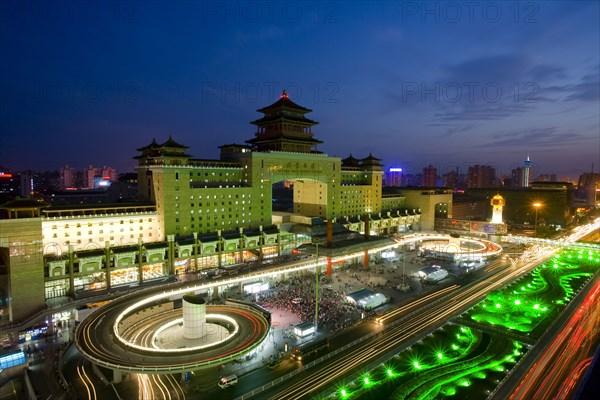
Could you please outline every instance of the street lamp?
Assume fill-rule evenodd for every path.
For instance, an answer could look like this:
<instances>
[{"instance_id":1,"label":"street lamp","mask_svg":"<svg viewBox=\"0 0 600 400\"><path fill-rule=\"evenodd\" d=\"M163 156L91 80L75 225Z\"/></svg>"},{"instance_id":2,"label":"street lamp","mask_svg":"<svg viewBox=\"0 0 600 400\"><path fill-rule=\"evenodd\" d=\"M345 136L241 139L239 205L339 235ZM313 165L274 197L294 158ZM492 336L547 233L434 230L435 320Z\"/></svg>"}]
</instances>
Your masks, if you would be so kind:
<instances>
[{"instance_id":1,"label":"street lamp","mask_svg":"<svg viewBox=\"0 0 600 400\"><path fill-rule=\"evenodd\" d=\"M318 313L319 303L318 305L319 297L319 273L320 271L318 263L319 259L319 247L320 243L317 239L315 242L316 252L316 257L315 276L316 274L315 281L315 291L316 295L315 308L315 323L314 321L315 329L315 334L317 333L318 325Z\"/></svg>"},{"instance_id":2,"label":"street lamp","mask_svg":"<svg viewBox=\"0 0 600 400\"><path fill-rule=\"evenodd\" d=\"M535 216L534 231L536 238L537 236L537 225L538 211L542 204L538 202L533 203L533 205L535 209Z\"/></svg>"}]
</instances>

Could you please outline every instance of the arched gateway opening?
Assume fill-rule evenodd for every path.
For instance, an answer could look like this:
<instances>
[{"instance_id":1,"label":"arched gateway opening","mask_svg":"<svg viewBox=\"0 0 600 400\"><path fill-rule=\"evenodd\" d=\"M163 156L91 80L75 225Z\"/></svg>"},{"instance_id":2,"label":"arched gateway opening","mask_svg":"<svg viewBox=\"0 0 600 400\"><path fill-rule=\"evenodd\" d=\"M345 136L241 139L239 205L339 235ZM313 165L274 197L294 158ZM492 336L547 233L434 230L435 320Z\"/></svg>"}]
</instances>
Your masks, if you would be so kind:
<instances>
[{"instance_id":1,"label":"arched gateway opening","mask_svg":"<svg viewBox=\"0 0 600 400\"><path fill-rule=\"evenodd\" d=\"M320 217L327 220L327 209L328 187L327 183L312 179L304 178L298 178L294 179L287 179L277 182L272 185L272 213L275 221L280 218L284 219L292 215L296 215L304 217Z\"/></svg>"}]
</instances>

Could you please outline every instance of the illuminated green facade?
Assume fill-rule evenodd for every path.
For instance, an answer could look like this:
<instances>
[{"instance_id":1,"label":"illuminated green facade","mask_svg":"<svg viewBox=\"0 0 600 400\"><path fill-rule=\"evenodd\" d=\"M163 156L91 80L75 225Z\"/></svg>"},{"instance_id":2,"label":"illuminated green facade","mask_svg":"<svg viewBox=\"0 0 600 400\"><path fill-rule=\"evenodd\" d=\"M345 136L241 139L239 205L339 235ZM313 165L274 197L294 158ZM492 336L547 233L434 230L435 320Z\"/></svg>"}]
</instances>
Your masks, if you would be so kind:
<instances>
[{"instance_id":1,"label":"illuminated green facade","mask_svg":"<svg viewBox=\"0 0 600 400\"><path fill-rule=\"evenodd\" d=\"M363 159L329 157L316 149L320 141L313 138L312 127L316 122L303 117L309 110L295 104L284 93L278 101L258 111L264 113L264 117L251 123L258 127L255 137L244 144L221 145L220 160L199 160L186 153L188 147L177 143L171 138L161 145L153 141L150 145L140 148L138 175L139 192L143 199L155 202L166 235L185 235L254 228L272 225L272 185L284 181L293 181L294 195L293 214L327 219L361 217L366 214L382 213L382 168L378 159L370 155Z\"/></svg>"}]
</instances>

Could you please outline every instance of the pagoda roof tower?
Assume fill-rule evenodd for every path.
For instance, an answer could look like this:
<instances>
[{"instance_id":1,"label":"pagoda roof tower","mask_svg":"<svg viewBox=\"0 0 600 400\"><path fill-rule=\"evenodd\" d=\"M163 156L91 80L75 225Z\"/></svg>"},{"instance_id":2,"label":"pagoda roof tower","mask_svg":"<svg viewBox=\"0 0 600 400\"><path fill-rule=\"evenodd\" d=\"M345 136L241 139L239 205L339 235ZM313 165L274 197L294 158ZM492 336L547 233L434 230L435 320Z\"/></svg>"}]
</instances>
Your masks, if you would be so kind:
<instances>
[{"instance_id":1,"label":"pagoda roof tower","mask_svg":"<svg viewBox=\"0 0 600 400\"><path fill-rule=\"evenodd\" d=\"M139 161L140 165L186 165L191 157L191 155L185 153L185 150L189 148L174 141L170 135L168 140L161 144L158 144L154 138L149 145L136 149L143 154L133 157Z\"/></svg>"},{"instance_id":2,"label":"pagoda roof tower","mask_svg":"<svg viewBox=\"0 0 600 400\"><path fill-rule=\"evenodd\" d=\"M310 153L318 153L317 146L321 141L314 138L312 132L312 126L319 123L305 117L305 114L312 111L295 103L290 99L284 89L279 99L272 104L263 108L257 110L265 115L261 118L250 123L256 125L258 129L254 138L247 141L252 146L255 151L276 151Z\"/></svg>"}]
</instances>

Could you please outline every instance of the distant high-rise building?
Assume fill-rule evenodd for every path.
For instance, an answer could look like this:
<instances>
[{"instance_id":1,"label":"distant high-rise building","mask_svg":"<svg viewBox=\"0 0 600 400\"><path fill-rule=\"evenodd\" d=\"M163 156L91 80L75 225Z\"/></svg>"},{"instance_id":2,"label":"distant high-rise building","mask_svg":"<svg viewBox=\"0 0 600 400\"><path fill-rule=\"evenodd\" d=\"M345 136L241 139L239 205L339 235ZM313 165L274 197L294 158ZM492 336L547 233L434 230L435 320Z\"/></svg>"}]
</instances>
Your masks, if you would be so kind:
<instances>
[{"instance_id":1,"label":"distant high-rise building","mask_svg":"<svg viewBox=\"0 0 600 400\"><path fill-rule=\"evenodd\" d=\"M84 186L87 188L95 188L95 182L98 182L100 179L105 181L116 182L118 177L116 169L109 166L99 167L95 167L91 165L84 170Z\"/></svg>"},{"instance_id":2,"label":"distant high-rise building","mask_svg":"<svg viewBox=\"0 0 600 400\"><path fill-rule=\"evenodd\" d=\"M427 166L429 167L424 167L423 170L423 179L422 186L429 187L436 187L437 185L437 168L432 165Z\"/></svg>"},{"instance_id":3,"label":"distant high-rise building","mask_svg":"<svg viewBox=\"0 0 600 400\"><path fill-rule=\"evenodd\" d=\"M117 170L115 168L108 166L104 166L102 169L101 174L103 179L112 182L117 182L118 178Z\"/></svg>"},{"instance_id":4,"label":"distant high-rise building","mask_svg":"<svg viewBox=\"0 0 600 400\"><path fill-rule=\"evenodd\" d=\"M442 186L454 189L456 189L458 186L459 175L457 170L452 170L454 171L450 171L442 176Z\"/></svg>"},{"instance_id":5,"label":"distant high-rise building","mask_svg":"<svg viewBox=\"0 0 600 400\"><path fill-rule=\"evenodd\" d=\"M17 178L13 173L8 170L0 170L0 203L13 199L19 195L19 182Z\"/></svg>"},{"instance_id":6,"label":"distant high-rise building","mask_svg":"<svg viewBox=\"0 0 600 400\"><path fill-rule=\"evenodd\" d=\"M34 191L34 179L32 174L22 173L20 175L20 196L24 198L30 198Z\"/></svg>"},{"instance_id":7,"label":"distant high-rise building","mask_svg":"<svg viewBox=\"0 0 600 400\"><path fill-rule=\"evenodd\" d=\"M529 187L530 183L531 176L531 172L530 167L531 169L531 163L530 158L528 155L527 158L524 162L523 170L521 178L521 186L524 187Z\"/></svg>"},{"instance_id":8,"label":"distant high-rise building","mask_svg":"<svg viewBox=\"0 0 600 400\"><path fill-rule=\"evenodd\" d=\"M414 175L416 174L406 174L404 175L403 176L403 185L406 186L419 186L420 180L420 174Z\"/></svg>"},{"instance_id":9,"label":"distant high-rise building","mask_svg":"<svg viewBox=\"0 0 600 400\"><path fill-rule=\"evenodd\" d=\"M88 167L84 169L84 187L86 188L90 188L90 189L94 187L94 177L99 176L101 176L101 168L98 168L91 165L88 166Z\"/></svg>"},{"instance_id":10,"label":"distant high-rise building","mask_svg":"<svg viewBox=\"0 0 600 400\"><path fill-rule=\"evenodd\" d=\"M517 168L511 170L511 177L507 180L511 183L510 184L509 186L514 188L522 186L521 185L522 168L521 167L517 167Z\"/></svg>"},{"instance_id":11,"label":"distant high-rise building","mask_svg":"<svg viewBox=\"0 0 600 400\"><path fill-rule=\"evenodd\" d=\"M556 182L558 181L557 176L556 174L541 174L543 175L538 175L536 179L537 182Z\"/></svg>"},{"instance_id":12,"label":"distant high-rise building","mask_svg":"<svg viewBox=\"0 0 600 400\"><path fill-rule=\"evenodd\" d=\"M402 168L396 167L390 167L387 172L385 177L386 179L386 186L402 186Z\"/></svg>"},{"instance_id":13,"label":"distant high-rise building","mask_svg":"<svg viewBox=\"0 0 600 400\"><path fill-rule=\"evenodd\" d=\"M496 186L496 173L495 168L487 165L476 165L472 166L469 166L468 170L467 179L467 188L483 188L492 187Z\"/></svg>"},{"instance_id":14,"label":"distant high-rise building","mask_svg":"<svg viewBox=\"0 0 600 400\"><path fill-rule=\"evenodd\" d=\"M585 199L585 207L596 207L600 206L600 173L585 173L580 176L578 183L578 190L580 193L581 197Z\"/></svg>"},{"instance_id":15,"label":"distant high-rise building","mask_svg":"<svg viewBox=\"0 0 600 400\"><path fill-rule=\"evenodd\" d=\"M530 177L531 172L530 167L518 167L511 170L511 187L530 187Z\"/></svg>"},{"instance_id":16,"label":"distant high-rise building","mask_svg":"<svg viewBox=\"0 0 600 400\"><path fill-rule=\"evenodd\" d=\"M72 167L66 165L59 170L60 177L59 178L59 185L61 189L72 188L77 186L75 184L77 171Z\"/></svg>"}]
</instances>

